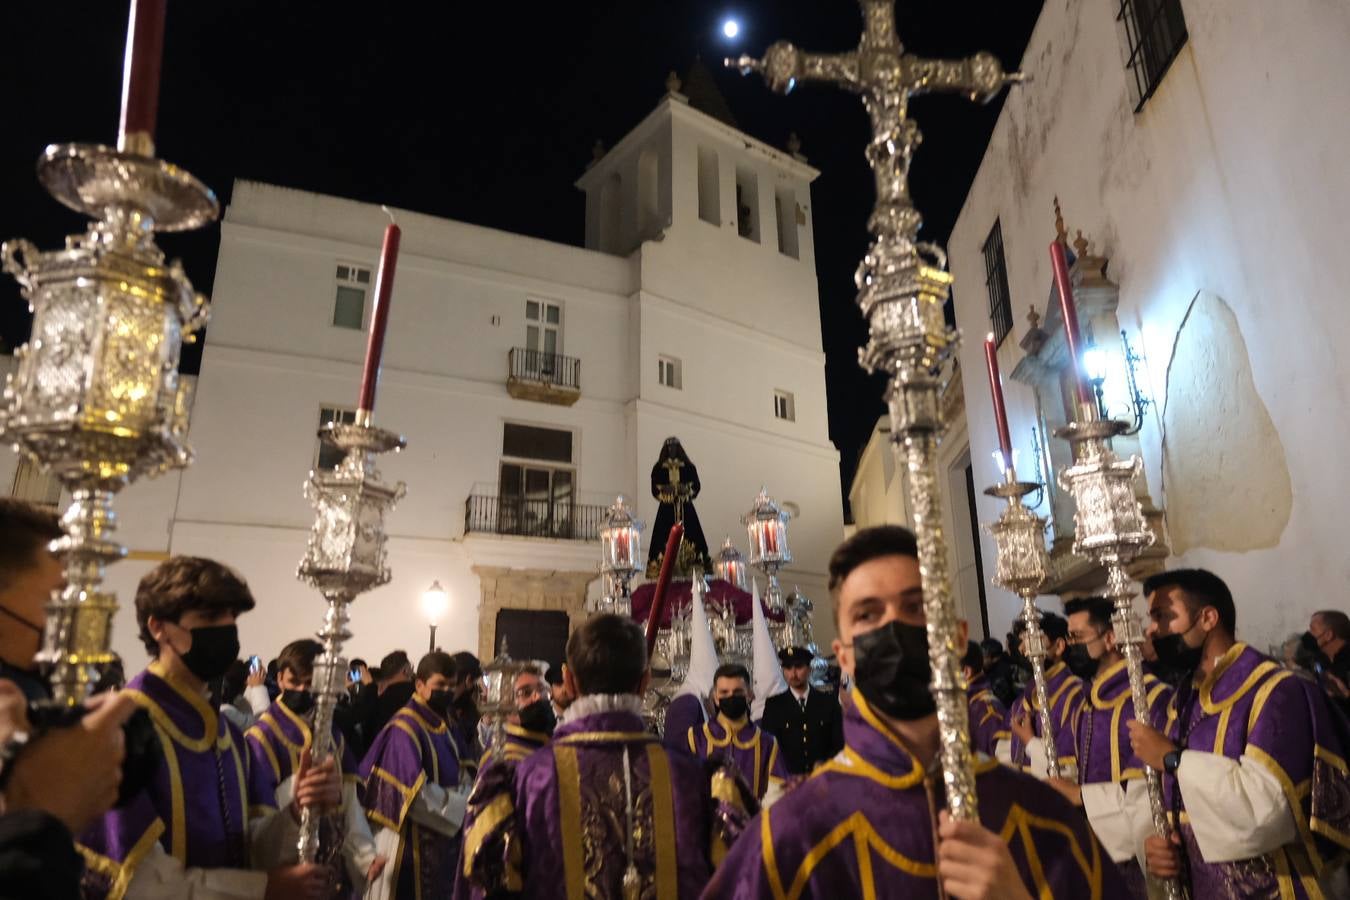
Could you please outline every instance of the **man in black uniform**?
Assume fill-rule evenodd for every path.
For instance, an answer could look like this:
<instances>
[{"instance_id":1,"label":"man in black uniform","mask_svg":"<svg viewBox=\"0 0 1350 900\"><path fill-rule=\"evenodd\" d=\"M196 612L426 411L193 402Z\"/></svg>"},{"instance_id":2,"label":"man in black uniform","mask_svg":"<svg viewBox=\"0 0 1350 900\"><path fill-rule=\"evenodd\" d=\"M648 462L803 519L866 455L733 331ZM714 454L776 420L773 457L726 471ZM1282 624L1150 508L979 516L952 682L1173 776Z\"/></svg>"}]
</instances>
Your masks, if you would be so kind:
<instances>
[{"instance_id":1,"label":"man in black uniform","mask_svg":"<svg viewBox=\"0 0 1350 900\"><path fill-rule=\"evenodd\" d=\"M777 739L788 771L793 774L809 774L815 766L833 757L843 746L842 711L836 696L809 687L811 653L802 647L788 647L780 651L779 657L789 689L766 699L760 726Z\"/></svg>"}]
</instances>

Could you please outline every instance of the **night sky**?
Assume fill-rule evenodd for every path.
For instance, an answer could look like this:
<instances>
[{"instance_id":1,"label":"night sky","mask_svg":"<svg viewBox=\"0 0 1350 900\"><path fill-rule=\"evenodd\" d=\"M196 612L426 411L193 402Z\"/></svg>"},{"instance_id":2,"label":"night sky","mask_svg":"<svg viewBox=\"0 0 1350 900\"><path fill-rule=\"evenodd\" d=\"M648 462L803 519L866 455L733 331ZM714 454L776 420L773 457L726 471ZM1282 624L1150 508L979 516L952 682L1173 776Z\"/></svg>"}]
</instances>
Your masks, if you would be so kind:
<instances>
[{"instance_id":1,"label":"night sky","mask_svg":"<svg viewBox=\"0 0 1350 900\"><path fill-rule=\"evenodd\" d=\"M870 134L860 101L830 88L806 86L785 98L770 93L758 77L743 78L719 67L723 55L757 54L777 38L820 53L854 48L861 28L857 7L846 0L719 2L664 0L456 4L175 0L169 4L157 143L159 155L202 178L226 204L236 177L394 206L570 244L583 244L584 196L573 187L598 137L609 148L662 98L667 71L685 72L696 56L708 63L742 130L780 148L794 130L810 163L823 172L813 186L816 252L830 408L830 436L841 452L844 491L876 417L883 412L881 380L867 377L855 362L866 328L854 303L853 272L868 243L865 223L874 194L862 150ZM0 239L23 236L50 250L84 221L47 197L34 178L33 163L48 142L115 142L127 3L51 1L7 4L0 82L6 86L0 141ZM926 220L922 237L945 243L979 163L1002 101L981 108L955 97L916 98L910 108L925 136L910 173L914 198ZM909 51L928 56L960 56L987 49L1013 69L1021 58L1043 0L899 0L898 33ZM210 293L218 242L218 226L159 239L168 255L182 258L197 288ZM26 339L29 319L13 280L0 279L0 335L10 348ZM719 28L728 15L740 21L741 34L732 42ZM200 353L188 351L183 368L194 372Z\"/></svg>"}]
</instances>

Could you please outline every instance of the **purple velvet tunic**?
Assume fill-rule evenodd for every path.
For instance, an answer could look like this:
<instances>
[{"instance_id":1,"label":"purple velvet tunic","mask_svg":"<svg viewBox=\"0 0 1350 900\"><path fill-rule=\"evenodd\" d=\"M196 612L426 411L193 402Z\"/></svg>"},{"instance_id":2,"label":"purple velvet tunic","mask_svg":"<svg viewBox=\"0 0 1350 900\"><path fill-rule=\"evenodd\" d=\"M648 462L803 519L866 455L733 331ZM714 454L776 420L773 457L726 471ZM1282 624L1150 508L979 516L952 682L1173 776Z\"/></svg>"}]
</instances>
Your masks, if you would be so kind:
<instances>
[{"instance_id":1,"label":"purple velvet tunic","mask_svg":"<svg viewBox=\"0 0 1350 900\"><path fill-rule=\"evenodd\" d=\"M746 719L734 724L720 714L713 720L687 730L687 744L690 751L700 758L716 758L725 761L749 786L757 799L762 799L772 782L783 783L789 775L779 753L775 738Z\"/></svg>"},{"instance_id":2,"label":"purple velvet tunic","mask_svg":"<svg viewBox=\"0 0 1350 900\"><path fill-rule=\"evenodd\" d=\"M1085 690L1084 682L1070 672L1066 664L1061 661L1053 664L1046 670L1046 679L1051 721L1055 731L1055 749L1061 765L1076 765L1075 747L1076 737L1074 731ZM1035 681L1028 681L1022 694L1015 699L1009 713L1009 721L1027 712L1034 736L1042 737L1039 715L1034 703ZM1011 758L1014 765L1029 772L1030 758L1020 740L1014 733L1011 737ZM1040 778L1045 772L1032 772Z\"/></svg>"},{"instance_id":3,"label":"purple velvet tunic","mask_svg":"<svg viewBox=\"0 0 1350 900\"><path fill-rule=\"evenodd\" d=\"M1243 643L1238 643L1218 661L1213 671L1197 684L1179 689L1166 707L1154 710L1155 720L1163 722L1168 738L1184 748L1218 754L1251 765L1264 766L1283 786L1298 829L1299 839L1254 859L1209 864L1203 860L1174 777L1164 775L1164 792L1169 809L1179 811L1193 887L1193 898L1319 897L1315 879L1350 847L1350 777L1346 770L1347 725L1340 713L1331 708L1321 688Z\"/></svg>"},{"instance_id":4,"label":"purple velvet tunic","mask_svg":"<svg viewBox=\"0 0 1350 900\"><path fill-rule=\"evenodd\" d=\"M934 844L941 778L916 763L894 732L879 719L855 689L844 718L845 749L751 822L704 892L708 900L763 898L938 898ZM1114 865L1094 837L1082 815L1049 786L992 760L977 761L976 783L981 824L1005 838L1024 884L1033 896L1094 900L1124 896Z\"/></svg>"},{"instance_id":5,"label":"purple velvet tunic","mask_svg":"<svg viewBox=\"0 0 1350 900\"><path fill-rule=\"evenodd\" d=\"M258 772L274 796L278 787L298 769L302 751L312 747L312 712L304 716L294 713L278 698L244 734L254 770ZM327 863L333 871L333 878L340 895L346 896L352 888L342 856L344 837L344 812L340 809L321 819L318 860ZM332 730L340 774L344 783L354 783L358 799L363 791L356 761L340 732L335 726Z\"/></svg>"},{"instance_id":6,"label":"purple velvet tunic","mask_svg":"<svg viewBox=\"0 0 1350 900\"><path fill-rule=\"evenodd\" d=\"M721 768L710 776L704 764L687 754L668 751L644 728L641 717L621 710L585 716L558 728L551 744L519 762L485 768L470 800L464 831L463 862L457 878L470 883L474 893L542 898L623 898L622 881L628 865L627 846L630 835L643 898L696 898L755 801L735 776ZM624 761L627 752L633 812L632 828L628 825ZM463 883L456 888L457 895L468 894Z\"/></svg>"},{"instance_id":7,"label":"purple velvet tunic","mask_svg":"<svg viewBox=\"0 0 1350 900\"><path fill-rule=\"evenodd\" d=\"M389 863L398 867L393 876L395 898L429 898L450 896L459 841L417 824L408 813L422 786L430 782L450 790L458 785L460 776L457 756L446 721L414 695L380 731L358 769L365 783L363 803L372 826L387 828L400 834L399 852Z\"/></svg>"},{"instance_id":8,"label":"purple velvet tunic","mask_svg":"<svg viewBox=\"0 0 1350 900\"><path fill-rule=\"evenodd\" d=\"M666 710L664 726L663 743L668 749L688 752L687 734L690 728L701 726L709 717L704 701L696 694L688 693L679 695L672 699Z\"/></svg>"},{"instance_id":9,"label":"purple velvet tunic","mask_svg":"<svg viewBox=\"0 0 1350 900\"><path fill-rule=\"evenodd\" d=\"M274 791L269 791L270 775L253 766L239 730L210 706L205 696L172 678L156 661L129 682L124 692L149 713L166 757L147 790L122 808L111 810L79 836L77 846L87 863L82 887L85 898L122 898L137 866L156 841L187 868L249 868L248 818L274 811Z\"/></svg>"},{"instance_id":10,"label":"purple velvet tunic","mask_svg":"<svg viewBox=\"0 0 1350 900\"><path fill-rule=\"evenodd\" d=\"M549 742L550 736L545 733L530 731L518 725L508 723L504 727L504 732L500 747L495 743L486 750L479 761L479 773L483 772L490 764L500 761L519 762Z\"/></svg>"},{"instance_id":11,"label":"purple velvet tunic","mask_svg":"<svg viewBox=\"0 0 1350 900\"><path fill-rule=\"evenodd\" d=\"M1006 709L993 693L986 678L980 674L968 685L969 711L969 719L973 749L991 757L995 756L995 748L998 741L1012 738L1008 725Z\"/></svg>"},{"instance_id":12,"label":"purple velvet tunic","mask_svg":"<svg viewBox=\"0 0 1350 900\"><path fill-rule=\"evenodd\" d=\"M1128 723L1136 718L1125 660L1120 660L1099 672L1079 710L1079 717L1075 729L1079 784L1090 784L1112 782L1119 784L1143 776L1144 766L1134 753L1129 737ZM1170 699L1171 688L1146 672L1144 677L1150 711L1162 710Z\"/></svg>"}]
</instances>

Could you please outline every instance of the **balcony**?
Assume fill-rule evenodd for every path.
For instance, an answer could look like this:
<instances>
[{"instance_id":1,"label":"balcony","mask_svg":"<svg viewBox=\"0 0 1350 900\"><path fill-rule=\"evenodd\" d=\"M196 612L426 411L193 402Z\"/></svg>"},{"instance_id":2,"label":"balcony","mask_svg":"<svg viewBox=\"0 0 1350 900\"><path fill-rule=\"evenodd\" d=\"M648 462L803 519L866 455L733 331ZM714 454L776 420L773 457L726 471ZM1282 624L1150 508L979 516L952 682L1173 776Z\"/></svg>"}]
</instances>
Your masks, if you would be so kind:
<instances>
[{"instance_id":1,"label":"balcony","mask_svg":"<svg viewBox=\"0 0 1350 900\"><path fill-rule=\"evenodd\" d=\"M579 377L580 359L517 347L509 350L507 388L510 396L514 398L567 406L573 405L580 396Z\"/></svg>"},{"instance_id":2,"label":"balcony","mask_svg":"<svg viewBox=\"0 0 1350 900\"><path fill-rule=\"evenodd\" d=\"M585 505L545 499L534 500L512 497L503 498L476 494L466 498L465 534L476 533L539 538L554 540L589 541L598 540L598 531L608 508L602 504Z\"/></svg>"}]
</instances>

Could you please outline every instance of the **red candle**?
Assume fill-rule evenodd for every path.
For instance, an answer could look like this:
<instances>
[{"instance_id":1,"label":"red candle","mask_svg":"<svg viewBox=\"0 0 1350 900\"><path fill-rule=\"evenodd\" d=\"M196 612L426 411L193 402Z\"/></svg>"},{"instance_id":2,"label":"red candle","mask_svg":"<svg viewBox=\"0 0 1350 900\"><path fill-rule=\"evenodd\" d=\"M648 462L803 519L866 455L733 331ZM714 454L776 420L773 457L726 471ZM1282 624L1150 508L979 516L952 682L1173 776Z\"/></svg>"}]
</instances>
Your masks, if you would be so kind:
<instances>
[{"instance_id":1,"label":"red candle","mask_svg":"<svg viewBox=\"0 0 1350 900\"><path fill-rule=\"evenodd\" d=\"M149 146L151 153L156 120L164 34L165 0L132 0L124 62L124 75L118 149L140 152Z\"/></svg>"},{"instance_id":2,"label":"red candle","mask_svg":"<svg viewBox=\"0 0 1350 900\"><path fill-rule=\"evenodd\" d=\"M1011 460L1011 442L997 356L997 350L993 333L989 333L984 344L989 379L997 430L1003 470L1010 468Z\"/></svg>"},{"instance_id":3,"label":"red candle","mask_svg":"<svg viewBox=\"0 0 1350 900\"><path fill-rule=\"evenodd\" d=\"M396 224L391 223L386 227L379 266L375 282L375 301L369 333L358 404L358 409L369 414L373 411L380 370L382 353L396 268L401 231Z\"/></svg>"},{"instance_id":4,"label":"red candle","mask_svg":"<svg viewBox=\"0 0 1350 900\"><path fill-rule=\"evenodd\" d=\"M679 550L684 528L683 523L673 524L666 543L662 565L659 572L646 625L646 645L648 662L654 649L660 624L665 614L666 598L674 566Z\"/></svg>"},{"instance_id":5,"label":"red candle","mask_svg":"<svg viewBox=\"0 0 1350 900\"><path fill-rule=\"evenodd\" d=\"M1081 339L1064 246L1060 241L1056 240L1049 246L1053 266L1055 283L1058 293L1068 348L1070 355L1077 397L1080 404L1094 404L1094 398L1082 373L1082 365L1080 355Z\"/></svg>"}]
</instances>

